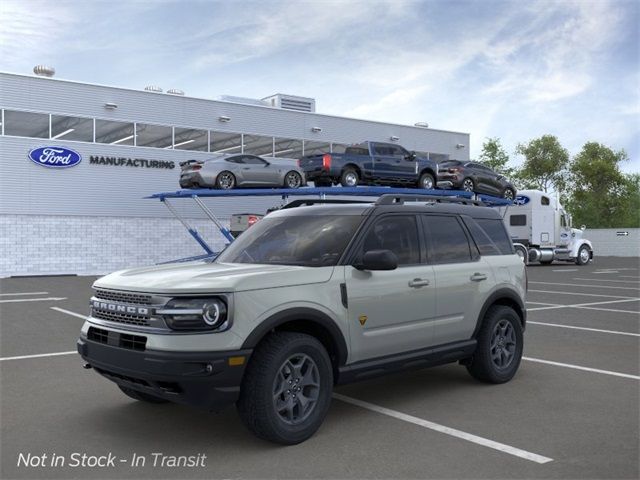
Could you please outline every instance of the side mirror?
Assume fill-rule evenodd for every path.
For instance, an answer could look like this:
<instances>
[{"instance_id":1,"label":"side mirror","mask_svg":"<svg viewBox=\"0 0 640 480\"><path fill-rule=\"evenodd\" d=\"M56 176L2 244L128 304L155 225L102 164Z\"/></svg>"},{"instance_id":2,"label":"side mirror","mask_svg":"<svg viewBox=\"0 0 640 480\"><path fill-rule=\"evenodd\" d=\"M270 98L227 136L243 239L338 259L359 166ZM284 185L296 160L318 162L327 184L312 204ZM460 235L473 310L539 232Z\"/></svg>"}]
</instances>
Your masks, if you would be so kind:
<instances>
[{"instance_id":1,"label":"side mirror","mask_svg":"<svg viewBox=\"0 0 640 480\"><path fill-rule=\"evenodd\" d=\"M583 231L586 230L586 225L581 225L580 229Z\"/></svg>"},{"instance_id":2,"label":"side mirror","mask_svg":"<svg viewBox=\"0 0 640 480\"><path fill-rule=\"evenodd\" d=\"M414 151L410 151L408 155L405 156L405 159L409 161L411 161L415 160L416 156L416 152Z\"/></svg>"},{"instance_id":3,"label":"side mirror","mask_svg":"<svg viewBox=\"0 0 640 480\"><path fill-rule=\"evenodd\" d=\"M380 271L387 270L395 270L398 266L398 258L391 250L372 250L367 252L363 255L361 263L354 265L354 269L363 270Z\"/></svg>"}]
</instances>

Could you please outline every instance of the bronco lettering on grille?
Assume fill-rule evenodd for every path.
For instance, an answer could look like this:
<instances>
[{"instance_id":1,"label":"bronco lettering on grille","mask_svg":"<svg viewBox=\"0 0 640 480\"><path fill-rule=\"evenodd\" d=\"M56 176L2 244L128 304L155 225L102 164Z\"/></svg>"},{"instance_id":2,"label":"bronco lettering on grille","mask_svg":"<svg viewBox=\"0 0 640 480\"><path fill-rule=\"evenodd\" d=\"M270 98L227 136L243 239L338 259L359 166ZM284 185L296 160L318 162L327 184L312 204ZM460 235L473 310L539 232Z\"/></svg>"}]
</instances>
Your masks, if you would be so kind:
<instances>
[{"instance_id":1,"label":"bronco lettering on grille","mask_svg":"<svg viewBox=\"0 0 640 480\"><path fill-rule=\"evenodd\" d=\"M94 309L126 314L135 315L149 315L149 309L145 307L139 307L124 305L117 304L96 300L92 300L92 306Z\"/></svg>"}]
</instances>

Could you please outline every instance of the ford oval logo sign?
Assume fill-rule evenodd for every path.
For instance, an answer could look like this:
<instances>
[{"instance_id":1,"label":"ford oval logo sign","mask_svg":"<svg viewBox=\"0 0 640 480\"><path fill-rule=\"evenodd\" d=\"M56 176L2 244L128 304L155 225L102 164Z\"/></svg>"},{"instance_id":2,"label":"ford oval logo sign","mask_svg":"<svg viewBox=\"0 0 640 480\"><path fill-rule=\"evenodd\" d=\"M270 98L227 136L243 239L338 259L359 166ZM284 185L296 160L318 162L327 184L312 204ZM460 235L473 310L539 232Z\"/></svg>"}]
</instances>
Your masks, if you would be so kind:
<instances>
[{"instance_id":1,"label":"ford oval logo sign","mask_svg":"<svg viewBox=\"0 0 640 480\"><path fill-rule=\"evenodd\" d=\"M48 147L40 147L31 150L28 155L29 159L38 165L51 168L67 168L72 167L80 163L82 159L81 155L73 150L67 148L50 146Z\"/></svg>"},{"instance_id":2,"label":"ford oval logo sign","mask_svg":"<svg viewBox=\"0 0 640 480\"><path fill-rule=\"evenodd\" d=\"M524 205L528 203L529 203L530 199L528 196L522 195L517 195L513 203L515 204L513 205Z\"/></svg>"}]
</instances>

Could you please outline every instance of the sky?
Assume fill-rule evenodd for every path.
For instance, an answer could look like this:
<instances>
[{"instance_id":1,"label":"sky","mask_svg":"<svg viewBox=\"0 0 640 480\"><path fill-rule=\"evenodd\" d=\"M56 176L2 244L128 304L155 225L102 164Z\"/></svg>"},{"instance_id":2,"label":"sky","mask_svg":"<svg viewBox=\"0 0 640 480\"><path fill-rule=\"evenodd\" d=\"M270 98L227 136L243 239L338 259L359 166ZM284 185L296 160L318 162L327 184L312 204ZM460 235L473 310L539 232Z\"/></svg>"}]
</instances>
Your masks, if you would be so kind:
<instances>
[{"instance_id":1,"label":"sky","mask_svg":"<svg viewBox=\"0 0 640 480\"><path fill-rule=\"evenodd\" d=\"M150 85L181 89L189 96L217 99L222 95L262 98L278 92L315 98L318 113L404 124L427 122L431 128L471 133L470 155L477 158L486 137L499 137L516 166L524 160L514 153L517 145L545 134L556 135L573 156L588 141L598 141L616 150L625 149L630 159L620 166L626 172L640 172L640 0L481 1L337 0L292 1L98 0L0 0L0 71L29 74L36 63L55 66L57 78L137 89Z\"/></svg>"}]
</instances>

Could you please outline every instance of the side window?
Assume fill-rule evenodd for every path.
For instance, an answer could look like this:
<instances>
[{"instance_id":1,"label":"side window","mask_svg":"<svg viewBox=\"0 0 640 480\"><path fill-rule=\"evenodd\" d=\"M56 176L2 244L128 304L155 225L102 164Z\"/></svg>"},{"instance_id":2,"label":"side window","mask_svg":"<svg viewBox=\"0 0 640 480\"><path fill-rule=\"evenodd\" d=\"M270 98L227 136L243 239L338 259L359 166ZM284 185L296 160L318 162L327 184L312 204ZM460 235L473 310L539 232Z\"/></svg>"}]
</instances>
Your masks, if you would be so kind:
<instances>
[{"instance_id":1,"label":"side window","mask_svg":"<svg viewBox=\"0 0 640 480\"><path fill-rule=\"evenodd\" d=\"M239 164L245 163L243 160L244 157L242 156L236 156L234 157L230 157L226 159L227 162Z\"/></svg>"},{"instance_id":2,"label":"side window","mask_svg":"<svg viewBox=\"0 0 640 480\"><path fill-rule=\"evenodd\" d=\"M550 201L549 197L543 196L541 198L541 205L550 205Z\"/></svg>"},{"instance_id":3,"label":"side window","mask_svg":"<svg viewBox=\"0 0 640 480\"><path fill-rule=\"evenodd\" d=\"M390 146L389 149L391 155L404 158L404 157L408 155L408 152L401 147L397 146Z\"/></svg>"},{"instance_id":4,"label":"side window","mask_svg":"<svg viewBox=\"0 0 640 480\"><path fill-rule=\"evenodd\" d=\"M265 165L266 163L264 160L258 157L254 156L247 156L243 157L244 162L243 163L254 165Z\"/></svg>"},{"instance_id":5,"label":"side window","mask_svg":"<svg viewBox=\"0 0 640 480\"><path fill-rule=\"evenodd\" d=\"M476 219L470 221L468 225L482 255L492 255L501 254L506 255L514 253L512 242L508 236L502 220L498 219ZM476 235L472 226L474 223L478 225L484 235ZM498 250L494 253L487 253L493 251Z\"/></svg>"},{"instance_id":6,"label":"side window","mask_svg":"<svg viewBox=\"0 0 640 480\"><path fill-rule=\"evenodd\" d=\"M383 249L392 251L398 258L398 265L405 265L418 264L420 261L420 248L416 220L414 216L394 216L383 217L379 220L370 228L365 237L362 250L362 253L373 250L378 250Z\"/></svg>"},{"instance_id":7,"label":"side window","mask_svg":"<svg viewBox=\"0 0 640 480\"><path fill-rule=\"evenodd\" d=\"M457 217L449 216L424 215L423 218L427 228L426 235L429 240L430 250L430 263L435 264L460 263L468 262L472 261L470 246L465 232Z\"/></svg>"},{"instance_id":8,"label":"side window","mask_svg":"<svg viewBox=\"0 0 640 480\"><path fill-rule=\"evenodd\" d=\"M526 226L526 215L520 214L518 215L511 215L510 218L510 226Z\"/></svg>"}]
</instances>

